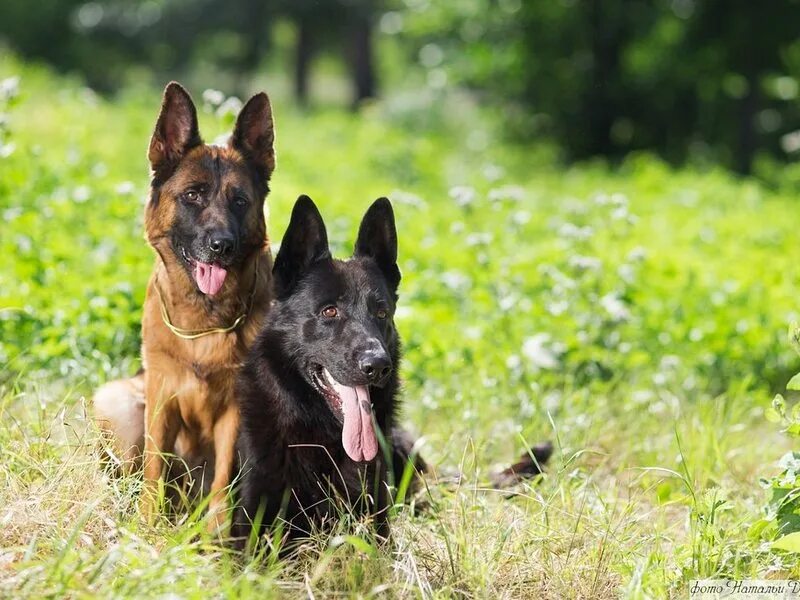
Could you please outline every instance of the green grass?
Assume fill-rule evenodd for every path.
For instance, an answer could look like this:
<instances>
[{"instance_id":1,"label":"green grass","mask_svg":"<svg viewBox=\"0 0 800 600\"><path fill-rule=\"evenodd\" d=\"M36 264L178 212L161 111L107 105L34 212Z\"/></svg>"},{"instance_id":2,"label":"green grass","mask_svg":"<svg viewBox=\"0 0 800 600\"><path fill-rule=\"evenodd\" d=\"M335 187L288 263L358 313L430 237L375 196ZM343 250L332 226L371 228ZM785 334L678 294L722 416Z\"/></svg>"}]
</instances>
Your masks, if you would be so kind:
<instances>
[{"instance_id":1,"label":"green grass","mask_svg":"<svg viewBox=\"0 0 800 600\"><path fill-rule=\"evenodd\" d=\"M238 562L205 533L201 515L145 527L136 510L137 478L110 479L97 461L87 399L98 383L137 369L140 308L153 257L142 237L142 213L147 184L145 150L160 99L157 89L131 90L108 102L70 82L6 57L0 60L0 78L21 75L19 97L0 111L8 113L13 154L0 160L0 555L0 596L206 597L265 592L280 596L563 597L657 597L682 595L689 579L705 577L800 576L800 564L747 528L762 516L767 497L758 480L777 472L776 461L791 445L762 415L772 392L781 389L797 366L784 332L796 313L800 255L794 227L797 200L719 171L674 171L649 156L633 157L615 171L596 163L567 168L552 164L541 149L506 146L471 105L453 94L406 112L387 101L351 115L332 110L300 113L287 98L275 97L278 159L267 216L272 239L279 241L295 198L304 192L319 202L336 253L349 253L359 218L373 198L387 194L394 202L400 235L402 280L398 326L405 343L403 421L424 439L423 454L437 468L424 495L431 508L415 515L399 509L391 547L377 547L362 524L319 535L298 560ZM519 453L526 442L554 439L557 449L543 481L523 486L513 498L480 488L490 471ZM203 113L202 130L208 140L229 129L231 120ZM461 485L437 484L437 474L466 473Z\"/></svg>"}]
</instances>

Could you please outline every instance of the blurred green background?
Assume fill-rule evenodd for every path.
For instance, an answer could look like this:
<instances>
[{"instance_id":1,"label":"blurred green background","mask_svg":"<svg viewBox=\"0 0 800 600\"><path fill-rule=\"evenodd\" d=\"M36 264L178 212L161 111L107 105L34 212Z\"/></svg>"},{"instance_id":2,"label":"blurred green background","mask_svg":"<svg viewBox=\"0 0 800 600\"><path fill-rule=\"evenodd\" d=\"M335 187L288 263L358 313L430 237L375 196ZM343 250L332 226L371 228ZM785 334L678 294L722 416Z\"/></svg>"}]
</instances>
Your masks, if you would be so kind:
<instances>
[{"instance_id":1,"label":"blurred green background","mask_svg":"<svg viewBox=\"0 0 800 600\"><path fill-rule=\"evenodd\" d=\"M97 92L114 93L126 86L175 78L240 94L250 89L253 78L270 74L270 89L285 85L302 104L357 103L371 97L415 96L406 102L423 103L455 89L468 91L475 100L500 112L505 133L521 142L544 141L552 143L561 157L571 160L599 156L618 159L633 151L653 150L672 162L719 163L738 172L774 176L775 162L791 161L800 151L800 2L787 0L762 3L720 0L552 0L463 0L455 3L426 0L36 0L4 0L0 6L0 40L23 57L47 62L61 71L80 74Z\"/></svg>"}]
</instances>

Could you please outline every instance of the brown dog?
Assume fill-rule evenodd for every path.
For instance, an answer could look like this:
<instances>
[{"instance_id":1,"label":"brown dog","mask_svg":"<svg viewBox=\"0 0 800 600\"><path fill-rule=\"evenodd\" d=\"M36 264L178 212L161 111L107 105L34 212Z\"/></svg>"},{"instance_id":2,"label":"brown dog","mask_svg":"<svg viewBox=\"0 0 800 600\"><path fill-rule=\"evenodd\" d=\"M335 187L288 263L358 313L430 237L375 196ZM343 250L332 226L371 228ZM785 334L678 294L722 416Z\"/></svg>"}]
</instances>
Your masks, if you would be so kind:
<instances>
[{"instance_id":1,"label":"brown dog","mask_svg":"<svg viewBox=\"0 0 800 600\"><path fill-rule=\"evenodd\" d=\"M252 97L242 109L227 146L204 145L200 137L195 107L188 93L178 83L170 83L165 90L161 111L151 140L148 155L152 170L151 193L145 214L146 238L158 255L147 290L142 319L143 371L132 379L108 383L96 393L94 403L97 422L113 438L113 446L128 469L137 466L143 454L145 486L142 501L143 513L150 519L155 512L159 479L165 477L174 455L193 471L192 475L210 492L211 529L216 529L224 520L225 491L233 475L239 411L234 392L235 374L261 326L270 301L271 256L264 215L264 203L275 164L273 119L269 99L263 92Z\"/></svg>"}]
</instances>

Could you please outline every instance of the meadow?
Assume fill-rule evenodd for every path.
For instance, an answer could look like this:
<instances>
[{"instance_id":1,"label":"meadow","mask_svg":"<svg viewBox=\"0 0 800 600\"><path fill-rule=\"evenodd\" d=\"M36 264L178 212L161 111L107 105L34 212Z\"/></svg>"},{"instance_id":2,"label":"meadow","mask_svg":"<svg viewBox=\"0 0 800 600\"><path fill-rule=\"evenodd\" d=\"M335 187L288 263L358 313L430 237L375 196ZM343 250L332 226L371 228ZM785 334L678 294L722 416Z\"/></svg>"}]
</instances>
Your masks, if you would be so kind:
<instances>
[{"instance_id":1,"label":"meadow","mask_svg":"<svg viewBox=\"0 0 800 600\"><path fill-rule=\"evenodd\" d=\"M778 534L764 479L780 473L779 460L793 444L764 413L799 365L785 332L798 313L800 246L793 217L798 203L790 189L774 189L711 167L676 170L652 157L636 154L614 169L600 162L563 167L544 145L527 149L504 142L486 116L458 95L424 98L412 110L382 101L353 114L330 107L304 113L278 92L274 97L278 154L268 213L270 237L278 245L296 196L307 193L320 205L336 255L349 255L359 218L372 199L387 194L397 213L403 279L397 321L405 347L403 423L422 438L421 452L435 468L422 495L429 508L414 512L398 506L391 546L378 546L363 523L317 537L296 561L269 558L241 563L205 531L202 512L146 527L137 511L138 478L111 478L98 461L89 400L96 385L137 369L140 310L153 257L143 238L142 219L148 176L145 151L161 98L157 88L130 88L109 101L73 81L5 56L0 59L0 474L0 597L204 598L264 594L280 597L655 598L683 595L691 578L800 577L798 554L772 546ZM543 476L506 494L487 489L488 474L534 443L551 439L557 449ZM202 110L201 129L208 141L230 130L237 101L191 89ZM438 481L457 471L465 474L460 483ZM252 85L272 91L267 79Z\"/></svg>"}]
</instances>

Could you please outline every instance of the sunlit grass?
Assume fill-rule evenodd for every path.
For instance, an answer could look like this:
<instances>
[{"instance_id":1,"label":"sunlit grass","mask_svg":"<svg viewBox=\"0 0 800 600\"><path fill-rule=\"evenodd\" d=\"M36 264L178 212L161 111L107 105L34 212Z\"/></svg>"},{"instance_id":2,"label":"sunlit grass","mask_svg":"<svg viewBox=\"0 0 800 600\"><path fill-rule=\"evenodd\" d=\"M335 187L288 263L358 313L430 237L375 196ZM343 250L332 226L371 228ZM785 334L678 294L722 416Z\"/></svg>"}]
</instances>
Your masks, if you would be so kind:
<instances>
[{"instance_id":1,"label":"sunlit grass","mask_svg":"<svg viewBox=\"0 0 800 600\"><path fill-rule=\"evenodd\" d=\"M269 202L270 237L278 242L297 194L307 193L319 203L336 254L349 253L358 220L371 199L387 194L394 202L400 236L401 302L397 323L405 343L403 422L423 438L422 453L433 466L421 511L398 509L391 545L378 546L363 523L317 534L296 559L239 560L205 532L202 511L145 527L137 511L138 478L111 478L97 458L97 436L87 417L86 399L99 382L137 369L140 309L152 257L140 230L148 176L144 153L159 101L157 90L130 90L111 103L45 72L3 58L0 76L21 75L18 99L7 109L13 153L0 162L0 450L0 594L14 596L202 597L253 594L324 597L351 594L417 597L658 597L681 594L687 580L698 577L800 575L795 559L773 552L750 528L767 500L759 481L790 445L762 416L770 395L797 369L784 332L797 311L799 248L792 219L796 200L720 172L673 171L654 159L635 156L614 173L599 164L562 168L532 156L541 154L503 144L468 106L460 127L415 128L413 112L393 113L391 99L357 114L300 112L276 95L278 165ZM485 489L489 473L533 442L553 439L557 449L544 478L508 494ZM203 112L201 128L209 141L228 129L230 120ZM433 105L419 119L430 124L443 106ZM485 148L469 141L473 129L487 135Z\"/></svg>"}]
</instances>

